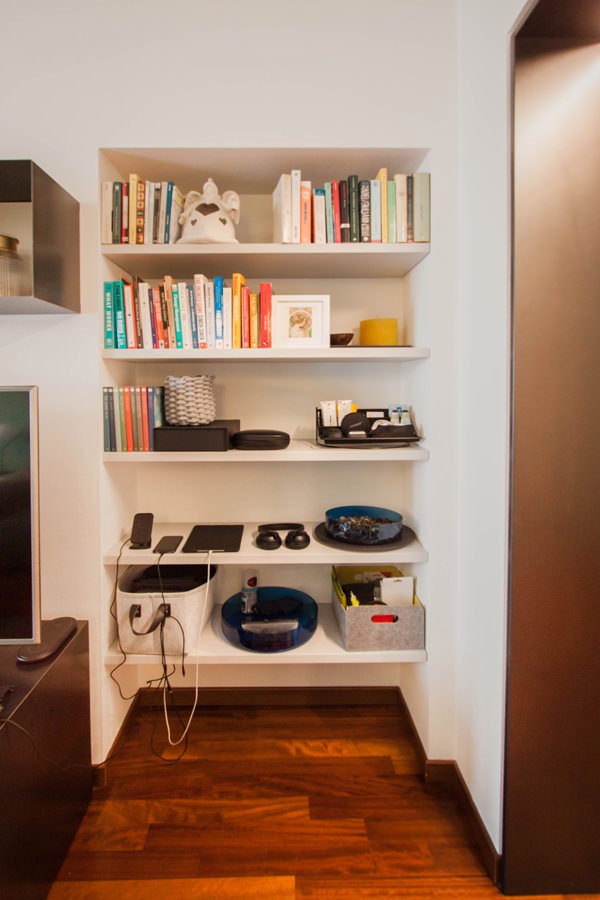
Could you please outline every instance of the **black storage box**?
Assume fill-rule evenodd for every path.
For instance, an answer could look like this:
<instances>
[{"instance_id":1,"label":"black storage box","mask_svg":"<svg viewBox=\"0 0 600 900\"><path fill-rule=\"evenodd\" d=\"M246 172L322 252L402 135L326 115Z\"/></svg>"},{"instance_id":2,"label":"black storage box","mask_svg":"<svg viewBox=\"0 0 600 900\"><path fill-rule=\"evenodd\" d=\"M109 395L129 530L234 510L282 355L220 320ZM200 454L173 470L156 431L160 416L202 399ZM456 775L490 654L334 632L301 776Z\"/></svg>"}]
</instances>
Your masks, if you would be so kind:
<instances>
[{"instance_id":1,"label":"black storage box","mask_svg":"<svg viewBox=\"0 0 600 900\"><path fill-rule=\"evenodd\" d=\"M240 431L240 420L222 420L218 419L209 425L191 426L162 426L154 429L154 451L226 451L230 448L232 435Z\"/></svg>"}]
</instances>

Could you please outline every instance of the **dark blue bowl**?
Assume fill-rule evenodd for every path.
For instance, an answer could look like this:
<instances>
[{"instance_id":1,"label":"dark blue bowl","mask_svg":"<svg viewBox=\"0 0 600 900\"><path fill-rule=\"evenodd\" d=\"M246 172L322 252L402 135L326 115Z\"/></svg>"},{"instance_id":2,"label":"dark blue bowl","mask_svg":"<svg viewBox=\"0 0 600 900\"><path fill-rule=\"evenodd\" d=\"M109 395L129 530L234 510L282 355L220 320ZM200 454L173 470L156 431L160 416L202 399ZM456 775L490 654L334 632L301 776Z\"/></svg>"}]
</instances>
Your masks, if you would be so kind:
<instances>
[{"instance_id":1,"label":"dark blue bowl","mask_svg":"<svg viewBox=\"0 0 600 900\"><path fill-rule=\"evenodd\" d=\"M257 602L254 613L246 614L242 611L242 593L235 594L224 603L221 610L221 623L224 636L235 646L257 652L269 653L290 650L307 642L315 632L318 622L318 606L313 598L300 591L284 587L258 587Z\"/></svg>"},{"instance_id":2,"label":"dark blue bowl","mask_svg":"<svg viewBox=\"0 0 600 900\"><path fill-rule=\"evenodd\" d=\"M402 531L403 521L402 515L395 511L373 506L356 506L337 507L327 510L325 523L326 531L332 538L341 542L360 545L369 545L384 544L398 539Z\"/></svg>"}]
</instances>

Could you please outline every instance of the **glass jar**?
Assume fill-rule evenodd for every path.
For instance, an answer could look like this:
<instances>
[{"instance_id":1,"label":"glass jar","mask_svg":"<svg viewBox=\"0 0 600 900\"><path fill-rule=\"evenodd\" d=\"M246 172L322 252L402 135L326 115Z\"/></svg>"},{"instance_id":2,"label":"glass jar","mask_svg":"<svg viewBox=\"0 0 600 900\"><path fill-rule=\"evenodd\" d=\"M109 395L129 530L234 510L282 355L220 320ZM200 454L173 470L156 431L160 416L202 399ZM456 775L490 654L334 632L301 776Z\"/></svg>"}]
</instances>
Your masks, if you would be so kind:
<instances>
[{"instance_id":1,"label":"glass jar","mask_svg":"<svg viewBox=\"0 0 600 900\"><path fill-rule=\"evenodd\" d=\"M0 234L0 296L8 297L25 295L27 286L26 265L18 253L18 239L7 235Z\"/></svg>"}]
</instances>

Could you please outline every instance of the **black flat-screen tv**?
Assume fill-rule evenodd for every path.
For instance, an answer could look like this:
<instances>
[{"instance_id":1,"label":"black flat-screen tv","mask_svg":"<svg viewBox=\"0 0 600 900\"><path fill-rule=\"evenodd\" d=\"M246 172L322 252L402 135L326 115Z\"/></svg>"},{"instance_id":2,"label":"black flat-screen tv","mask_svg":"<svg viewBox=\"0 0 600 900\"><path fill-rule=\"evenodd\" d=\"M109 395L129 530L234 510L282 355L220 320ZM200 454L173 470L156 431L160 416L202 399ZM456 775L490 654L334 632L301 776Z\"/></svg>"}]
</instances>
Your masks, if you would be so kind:
<instances>
[{"instance_id":1,"label":"black flat-screen tv","mask_svg":"<svg viewBox=\"0 0 600 900\"><path fill-rule=\"evenodd\" d=\"M40 642L41 620L39 538L38 402L38 390L36 386L0 386L0 644L36 644Z\"/></svg>"}]
</instances>

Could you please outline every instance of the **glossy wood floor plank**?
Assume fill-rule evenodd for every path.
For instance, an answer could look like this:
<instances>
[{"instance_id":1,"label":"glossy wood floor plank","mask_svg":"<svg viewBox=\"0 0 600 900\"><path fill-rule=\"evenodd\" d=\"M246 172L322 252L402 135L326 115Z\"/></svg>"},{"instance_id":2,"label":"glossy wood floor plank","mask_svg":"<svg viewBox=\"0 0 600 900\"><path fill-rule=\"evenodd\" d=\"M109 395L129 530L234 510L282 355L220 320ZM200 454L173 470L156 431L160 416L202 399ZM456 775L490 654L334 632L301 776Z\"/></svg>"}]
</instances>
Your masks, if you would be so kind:
<instances>
[{"instance_id":1,"label":"glossy wood floor plank","mask_svg":"<svg viewBox=\"0 0 600 900\"><path fill-rule=\"evenodd\" d=\"M196 900L449 900L486 900L503 896L487 877L464 815L446 785L424 783L410 728L400 708L385 704L378 706L232 706L200 708L192 723L184 756L174 761L183 748L168 746L162 710L145 707L135 711L109 768L107 789L92 800L49 896L51 900ZM178 735L189 713L182 709L172 723L172 735Z\"/></svg>"},{"instance_id":2,"label":"glossy wood floor plank","mask_svg":"<svg viewBox=\"0 0 600 900\"><path fill-rule=\"evenodd\" d=\"M49 900L295 900L295 881L294 877L268 878L239 878L200 879L174 879L134 881L56 882L49 895Z\"/></svg>"}]
</instances>

